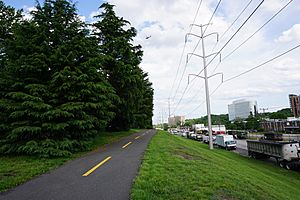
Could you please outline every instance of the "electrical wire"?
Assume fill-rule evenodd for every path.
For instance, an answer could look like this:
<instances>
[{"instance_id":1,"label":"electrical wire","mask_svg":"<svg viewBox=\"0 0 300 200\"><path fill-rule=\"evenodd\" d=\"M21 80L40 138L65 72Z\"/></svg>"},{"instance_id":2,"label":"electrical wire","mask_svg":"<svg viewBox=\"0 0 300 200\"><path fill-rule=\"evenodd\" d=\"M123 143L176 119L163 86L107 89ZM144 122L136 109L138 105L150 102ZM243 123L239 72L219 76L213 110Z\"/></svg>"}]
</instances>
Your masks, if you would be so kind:
<instances>
[{"instance_id":1,"label":"electrical wire","mask_svg":"<svg viewBox=\"0 0 300 200\"><path fill-rule=\"evenodd\" d=\"M180 80L177 88L174 95L173 100L175 99L177 93L182 81L184 75L186 70L187 66L188 63L186 63ZM213 18L219 7L222 0L219 0L219 1L217 5L214 10L214 11L209 20L208 24L210 24ZM180 102L182 101L182 99L188 88L188 84L185 88L183 93L179 101ZM194 53L199 45L199 44L201 40L202 39L199 39L197 44L193 50L193 54ZM179 103L178 103L174 110L173 114L175 113L179 104ZM206 32L207 28L207 26L203 33L204 34ZM191 32L190 30L189 34ZM195 78L192 80L193 81Z\"/></svg>"},{"instance_id":2,"label":"electrical wire","mask_svg":"<svg viewBox=\"0 0 300 200\"><path fill-rule=\"evenodd\" d=\"M222 39L235 23L241 16L246 10L253 1L254 0L250 0L242 10L231 24L223 33L220 37L219 39L215 44L211 52L212 53L216 47L219 41L223 40ZM196 92L195 94L187 104L188 104L198 95ZM201 90L205 87L202 85L203 86L199 89ZM197 46L198 46L200 41L201 41L201 38L198 42ZM216 12L216 8L215 11L213 12ZM218 5L220 3L219 1ZM201 70L200 74L202 72ZM220 64L219 62L218 64Z\"/></svg>"},{"instance_id":3,"label":"electrical wire","mask_svg":"<svg viewBox=\"0 0 300 200\"><path fill-rule=\"evenodd\" d=\"M258 5L247 18L237 30L223 46L218 52L218 54L215 54L215 55L209 62L206 66L206 67L201 70L197 75L199 76L204 70L206 68L207 68L218 55L230 42L242 28L249 20L259 8L263 3L266 0L262 0ZM193 82L195 79L195 78L191 80L191 84L193 84Z\"/></svg>"},{"instance_id":4,"label":"electrical wire","mask_svg":"<svg viewBox=\"0 0 300 200\"><path fill-rule=\"evenodd\" d=\"M225 56L222 60L224 61L225 60L229 57L235 52L242 46L247 42L263 28L269 23L279 14L291 3L294 1L292 0L291 0L285 5L277 12L268 20L259 28L245 40L232 51ZM212 73L214 73L219 66L220 64L219 62L215 67Z\"/></svg>"},{"instance_id":5,"label":"electrical wire","mask_svg":"<svg viewBox=\"0 0 300 200\"><path fill-rule=\"evenodd\" d=\"M283 56L296 49L300 47L300 44L296 46L276 56L256 66L239 74L232 77L224 80L223 83L225 83L237 78L252 71L269 63L272 61L273 61Z\"/></svg>"},{"instance_id":6,"label":"electrical wire","mask_svg":"<svg viewBox=\"0 0 300 200\"><path fill-rule=\"evenodd\" d=\"M225 48L236 35L249 20L260 7L264 2L266 0L262 0L258 5L253 11L242 24L237 30L223 46L220 50L218 50L219 53ZM208 63L206 67L208 67L218 55L217 53Z\"/></svg>"},{"instance_id":7,"label":"electrical wire","mask_svg":"<svg viewBox=\"0 0 300 200\"><path fill-rule=\"evenodd\" d=\"M222 84L230 81L239 77L252 71L269 63L283 56L296 49L300 47L300 44L296 46L276 56L256 66L239 74L232 77L223 81L223 83L220 83L214 90L210 95L211 96L219 89ZM192 111L185 115L186 116L192 114L194 112L203 105L204 102L205 104L205 101L198 106Z\"/></svg>"},{"instance_id":8,"label":"electrical wire","mask_svg":"<svg viewBox=\"0 0 300 200\"><path fill-rule=\"evenodd\" d=\"M186 45L186 41L185 41L183 49L181 53L181 54L178 67L177 66L176 75L174 81L173 81L169 97L170 98L172 94L174 87L179 71L179 69L181 65L183 58L184 53L185 51ZM203 0L199 0L199 1L195 15L194 20L193 18L193 23L195 23L197 17ZM189 32L191 32L193 27L191 25ZM175 97L176 96L174 96L173 101ZM176 92L175 93L176 95Z\"/></svg>"},{"instance_id":9,"label":"electrical wire","mask_svg":"<svg viewBox=\"0 0 300 200\"><path fill-rule=\"evenodd\" d=\"M224 83L220 83L210 95L211 96L219 89L222 84L228 82L252 71L269 63L295 50L300 47L300 44L296 46L276 56L256 66L239 74L227 79L222 82ZM186 115L186 116L192 113L202 106L204 104L202 103L198 106L192 111L187 114ZM205 104L205 101L204 102Z\"/></svg>"},{"instance_id":10,"label":"electrical wire","mask_svg":"<svg viewBox=\"0 0 300 200\"><path fill-rule=\"evenodd\" d=\"M300 47L300 44L296 46L272 58L254 67L239 74L224 80L223 83L220 83L210 95L211 96L219 89L222 84L230 81L235 79L248 73L269 63L291 52ZM239 48L244 44L258 32L272 20L290 4L293 0L291 0L284 6L267 21L257 30L249 37L235 49L227 55L225 56L223 60L231 55ZM219 52L225 48L233 38L258 9L262 4L265 1L263 0L260 3L251 14L244 22L240 27L231 37L219 51ZM187 115L191 114L192 113L202 106L205 102L204 100L203 102L192 111L186 114ZM208 64L206 67L214 60L216 56L208 63ZM198 75L203 71L202 69L201 71ZM192 82L194 80L193 78Z\"/></svg>"},{"instance_id":11,"label":"electrical wire","mask_svg":"<svg viewBox=\"0 0 300 200\"><path fill-rule=\"evenodd\" d=\"M191 114L197 110L198 109L205 104L206 101L204 100L200 105L195 108L190 112L185 115L186 116ZM222 84L221 82L213 91L209 96L211 97L220 87Z\"/></svg>"},{"instance_id":12,"label":"electrical wire","mask_svg":"<svg viewBox=\"0 0 300 200\"><path fill-rule=\"evenodd\" d=\"M215 49L217 45L227 33L232 27L235 23L241 16L246 10L252 2L254 0L250 0L242 10L231 24L223 33L220 37L219 39L215 44L211 52L213 52Z\"/></svg>"}]
</instances>

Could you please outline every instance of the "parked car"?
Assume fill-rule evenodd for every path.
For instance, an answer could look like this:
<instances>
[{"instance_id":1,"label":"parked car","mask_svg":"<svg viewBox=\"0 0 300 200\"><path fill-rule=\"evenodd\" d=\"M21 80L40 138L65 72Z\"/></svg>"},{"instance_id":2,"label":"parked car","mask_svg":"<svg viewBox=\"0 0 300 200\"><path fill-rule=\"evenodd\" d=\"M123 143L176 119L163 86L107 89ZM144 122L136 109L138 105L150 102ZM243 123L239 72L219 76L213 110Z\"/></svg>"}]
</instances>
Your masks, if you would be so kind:
<instances>
[{"instance_id":1,"label":"parked car","mask_svg":"<svg viewBox=\"0 0 300 200\"><path fill-rule=\"evenodd\" d=\"M200 141L204 140L203 139L203 135L201 134L196 134L196 136L195 140Z\"/></svg>"}]
</instances>

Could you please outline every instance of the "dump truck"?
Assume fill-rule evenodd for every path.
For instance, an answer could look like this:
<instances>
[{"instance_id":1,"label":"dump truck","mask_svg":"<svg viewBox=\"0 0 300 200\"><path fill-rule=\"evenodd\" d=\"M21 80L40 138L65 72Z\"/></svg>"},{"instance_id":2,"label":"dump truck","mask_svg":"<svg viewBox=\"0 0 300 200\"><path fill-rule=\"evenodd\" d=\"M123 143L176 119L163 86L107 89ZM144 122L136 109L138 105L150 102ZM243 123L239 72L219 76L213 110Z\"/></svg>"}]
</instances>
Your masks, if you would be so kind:
<instances>
[{"instance_id":1,"label":"dump truck","mask_svg":"<svg viewBox=\"0 0 300 200\"><path fill-rule=\"evenodd\" d=\"M275 158L280 167L283 167L287 169L291 169L295 168L299 166L300 154L299 142L295 141L288 142L280 141L258 140L247 140L248 151L248 155L252 157L257 159L264 158L268 158L272 157Z\"/></svg>"},{"instance_id":2,"label":"dump truck","mask_svg":"<svg viewBox=\"0 0 300 200\"><path fill-rule=\"evenodd\" d=\"M219 147L224 148L228 150L236 149L236 141L234 141L233 135L229 135L219 134L221 135L217 135L216 138L215 142Z\"/></svg>"}]
</instances>

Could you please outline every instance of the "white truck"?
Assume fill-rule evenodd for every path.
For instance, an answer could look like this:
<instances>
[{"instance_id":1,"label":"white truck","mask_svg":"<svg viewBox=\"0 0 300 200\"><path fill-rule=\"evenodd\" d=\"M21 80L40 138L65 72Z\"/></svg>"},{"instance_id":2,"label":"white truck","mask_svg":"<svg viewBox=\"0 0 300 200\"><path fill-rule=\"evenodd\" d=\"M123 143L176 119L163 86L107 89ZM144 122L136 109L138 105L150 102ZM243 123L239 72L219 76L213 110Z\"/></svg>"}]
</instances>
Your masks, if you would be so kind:
<instances>
[{"instance_id":1,"label":"white truck","mask_svg":"<svg viewBox=\"0 0 300 200\"><path fill-rule=\"evenodd\" d=\"M261 158L265 158L274 157L277 161L277 163L281 166L279 167L284 167L287 169L291 169L295 168L299 165L300 157L300 153L299 142L295 141L289 142L276 141L258 140L247 140L248 151L248 155L252 157L257 159Z\"/></svg>"},{"instance_id":2,"label":"white truck","mask_svg":"<svg viewBox=\"0 0 300 200\"><path fill-rule=\"evenodd\" d=\"M216 136L216 140L215 142L219 147L224 148L229 150L236 149L236 142L233 137L233 135L230 135L220 134Z\"/></svg>"}]
</instances>

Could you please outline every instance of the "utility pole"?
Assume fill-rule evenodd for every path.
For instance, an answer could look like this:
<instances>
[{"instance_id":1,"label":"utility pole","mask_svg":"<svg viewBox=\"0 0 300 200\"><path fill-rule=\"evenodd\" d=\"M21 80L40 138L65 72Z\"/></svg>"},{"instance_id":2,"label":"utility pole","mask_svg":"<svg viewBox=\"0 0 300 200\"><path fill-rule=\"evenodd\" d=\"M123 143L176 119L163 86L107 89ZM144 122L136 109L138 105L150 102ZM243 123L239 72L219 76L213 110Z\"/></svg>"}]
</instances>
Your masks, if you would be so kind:
<instances>
[{"instance_id":1,"label":"utility pole","mask_svg":"<svg viewBox=\"0 0 300 200\"><path fill-rule=\"evenodd\" d=\"M212 149L213 149L212 131L211 122L211 115L210 102L209 89L208 85L207 70L205 53L204 40L203 26L200 26L201 30L201 34L202 40L201 38L202 44L202 48L203 62L204 72L205 82L206 98L207 112L208 118L208 122L209 140L209 148Z\"/></svg>"},{"instance_id":2,"label":"utility pole","mask_svg":"<svg viewBox=\"0 0 300 200\"><path fill-rule=\"evenodd\" d=\"M209 24L202 25L192 24L192 26L196 26L200 27L201 31L201 35L200 36L192 33L189 33L185 36L190 35L195 36L200 38L202 42L202 56L198 55L199 54L189 53L192 55L200 57L203 59L203 65L204 77L194 74L188 74L191 75L196 76L204 79L205 81L206 100L207 114L208 118L208 122L209 142L209 148L212 149L213 149L212 127L211 120L211 115L210 100L209 89L208 80L209 78L218 74L221 74L222 76L222 83L223 81L223 74L221 73L217 73L208 77L207 74L207 69L206 58L216 54L219 54L219 52L208 55L205 54L205 49L204 38L211 35L216 34L217 36L217 41L218 39L218 33L216 33L216 32L205 35L204 34L203 27L211 25Z\"/></svg>"},{"instance_id":3,"label":"utility pole","mask_svg":"<svg viewBox=\"0 0 300 200\"><path fill-rule=\"evenodd\" d=\"M170 98L168 98L168 107L169 115L169 119L171 117L170 114Z\"/></svg>"}]
</instances>

